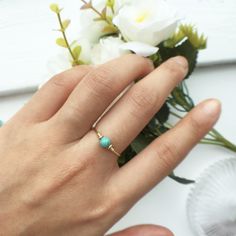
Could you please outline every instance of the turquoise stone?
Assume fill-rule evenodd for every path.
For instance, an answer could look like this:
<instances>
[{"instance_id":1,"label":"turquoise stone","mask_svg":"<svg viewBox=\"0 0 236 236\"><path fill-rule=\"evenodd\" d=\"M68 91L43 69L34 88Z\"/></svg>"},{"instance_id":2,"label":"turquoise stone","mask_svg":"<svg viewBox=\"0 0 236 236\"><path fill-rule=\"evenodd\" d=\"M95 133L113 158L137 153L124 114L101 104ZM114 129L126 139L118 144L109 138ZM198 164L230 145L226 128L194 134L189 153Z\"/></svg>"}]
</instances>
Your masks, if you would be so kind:
<instances>
[{"instance_id":1,"label":"turquoise stone","mask_svg":"<svg viewBox=\"0 0 236 236\"><path fill-rule=\"evenodd\" d=\"M100 140L100 146L103 148L109 148L110 144L111 146L111 142L110 138L106 137L102 137Z\"/></svg>"}]
</instances>

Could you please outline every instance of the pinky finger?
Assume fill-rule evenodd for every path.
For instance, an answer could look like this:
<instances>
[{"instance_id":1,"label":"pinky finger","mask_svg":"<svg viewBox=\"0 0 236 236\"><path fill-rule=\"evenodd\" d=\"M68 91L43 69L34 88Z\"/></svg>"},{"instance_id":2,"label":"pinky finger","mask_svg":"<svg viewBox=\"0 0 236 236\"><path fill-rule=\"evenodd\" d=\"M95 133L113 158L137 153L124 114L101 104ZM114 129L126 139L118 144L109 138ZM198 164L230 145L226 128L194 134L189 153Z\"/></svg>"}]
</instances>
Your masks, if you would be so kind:
<instances>
[{"instance_id":1,"label":"pinky finger","mask_svg":"<svg viewBox=\"0 0 236 236\"><path fill-rule=\"evenodd\" d=\"M113 184L118 192L122 194L121 198L124 202L126 199L128 203L132 204L138 200L149 191L175 168L191 150L212 128L219 117L221 108L220 103L216 100L211 99L200 104L194 109L171 130L162 135L161 137L153 141L152 143L125 166L118 171L113 178ZM134 173L139 173L134 176L133 178Z\"/></svg>"}]
</instances>

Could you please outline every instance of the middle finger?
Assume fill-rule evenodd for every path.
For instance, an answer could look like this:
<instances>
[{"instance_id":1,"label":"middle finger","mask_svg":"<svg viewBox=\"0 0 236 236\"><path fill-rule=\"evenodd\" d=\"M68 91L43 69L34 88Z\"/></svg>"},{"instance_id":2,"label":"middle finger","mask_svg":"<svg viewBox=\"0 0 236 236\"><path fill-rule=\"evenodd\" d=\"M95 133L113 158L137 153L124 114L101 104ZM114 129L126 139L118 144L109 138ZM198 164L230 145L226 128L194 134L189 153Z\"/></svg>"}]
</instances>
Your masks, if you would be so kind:
<instances>
[{"instance_id":1,"label":"middle finger","mask_svg":"<svg viewBox=\"0 0 236 236\"><path fill-rule=\"evenodd\" d=\"M186 76L188 69L188 64L185 58L181 57L175 57L164 63L154 71L133 86L118 102L101 120L97 125L97 129L102 135L110 137L115 148L120 153L125 149L147 124L164 103L166 98L178 83Z\"/></svg>"},{"instance_id":2,"label":"middle finger","mask_svg":"<svg viewBox=\"0 0 236 236\"><path fill-rule=\"evenodd\" d=\"M64 105L55 116L56 123L59 127L63 127L63 132L70 134L72 138L71 142L80 138L90 130L93 125L113 101L130 83L136 79L141 78L151 72L154 68L150 60L145 58L130 54L111 61L94 69L84 77L72 93Z\"/></svg>"}]
</instances>

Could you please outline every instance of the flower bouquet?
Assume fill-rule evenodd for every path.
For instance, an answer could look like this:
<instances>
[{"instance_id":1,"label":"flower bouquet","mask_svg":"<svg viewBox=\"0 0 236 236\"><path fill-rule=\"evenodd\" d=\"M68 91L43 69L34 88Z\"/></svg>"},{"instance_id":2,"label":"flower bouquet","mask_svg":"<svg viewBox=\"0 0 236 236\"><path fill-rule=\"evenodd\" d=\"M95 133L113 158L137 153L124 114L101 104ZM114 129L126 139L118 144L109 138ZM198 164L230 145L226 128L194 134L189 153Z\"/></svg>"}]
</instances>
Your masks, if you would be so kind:
<instances>
[{"instance_id":1,"label":"flower bouquet","mask_svg":"<svg viewBox=\"0 0 236 236\"><path fill-rule=\"evenodd\" d=\"M82 4L80 16L84 21L83 29L75 40L69 40L67 33L67 29L72 21L62 18L62 9L56 4L49 5L51 9L56 15L58 20L61 37L56 40L56 43L67 50L68 56L64 56L70 66L78 66L84 64L101 64L107 61L128 53L134 53L151 59L156 67L172 57L180 55L185 57L188 61L189 65L189 72L185 79L186 81L193 72L196 66L199 50L205 49L207 45L207 40L203 34L199 34L194 26L190 24L182 24L176 11L169 6L164 0L99 0L89 1L81 0ZM169 122L170 115L178 119L182 119L181 113L186 113L195 107L194 102L190 95L185 81L183 81L173 90L160 110L136 138L123 153L118 162L120 166L124 165L148 145L155 139L170 129L174 125ZM217 131L214 128L200 143L220 146L236 152L236 146L226 139ZM194 181L178 177L173 173L169 176L180 183L187 184L191 183Z\"/></svg>"}]
</instances>

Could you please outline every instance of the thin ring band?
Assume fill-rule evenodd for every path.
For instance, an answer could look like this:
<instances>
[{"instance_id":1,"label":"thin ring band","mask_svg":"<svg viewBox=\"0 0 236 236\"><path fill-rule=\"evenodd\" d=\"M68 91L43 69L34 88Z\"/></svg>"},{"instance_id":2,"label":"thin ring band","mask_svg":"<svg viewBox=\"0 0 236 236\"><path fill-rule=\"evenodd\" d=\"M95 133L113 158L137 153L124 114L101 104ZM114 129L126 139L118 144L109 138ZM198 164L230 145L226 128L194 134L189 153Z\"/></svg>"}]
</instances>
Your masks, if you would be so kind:
<instances>
[{"instance_id":1,"label":"thin ring band","mask_svg":"<svg viewBox=\"0 0 236 236\"><path fill-rule=\"evenodd\" d=\"M112 143L111 144L111 139L108 137L102 135L96 128L95 126L93 129L97 135L97 136L99 139L99 143L101 147L110 151L118 157L122 156L121 155L121 154L116 151Z\"/></svg>"}]
</instances>

